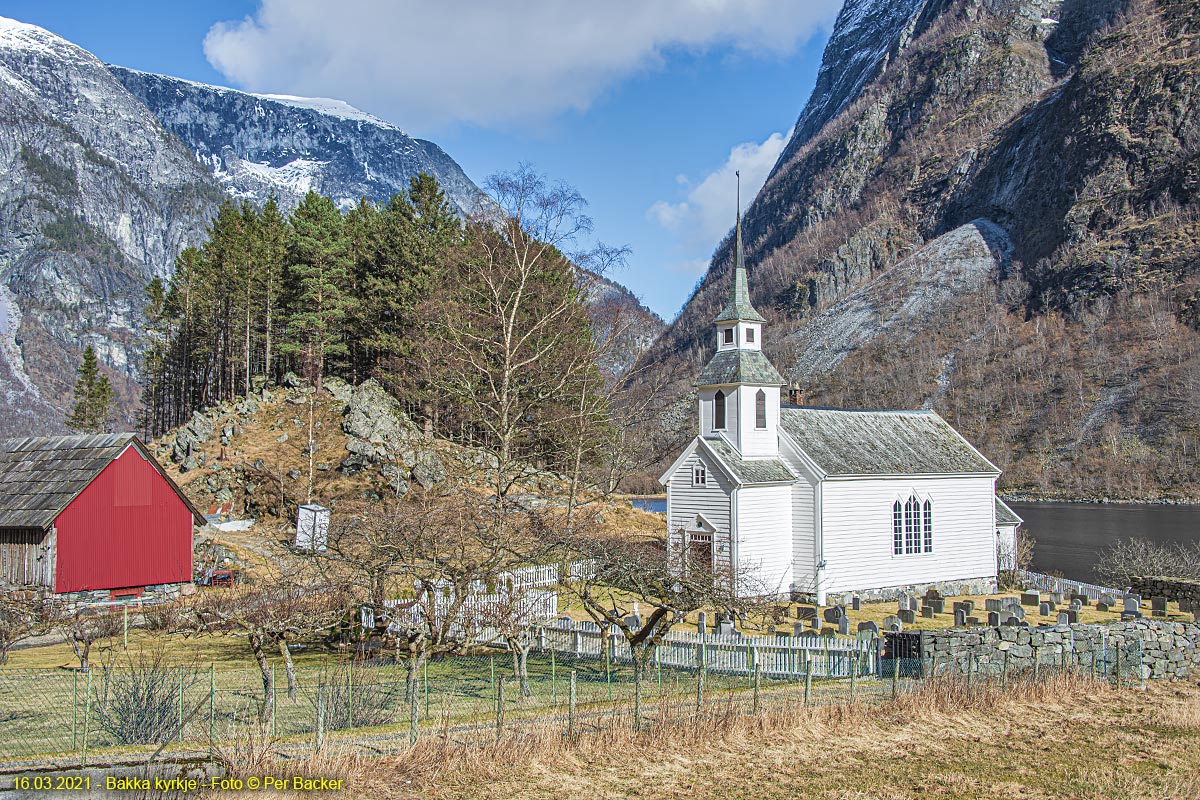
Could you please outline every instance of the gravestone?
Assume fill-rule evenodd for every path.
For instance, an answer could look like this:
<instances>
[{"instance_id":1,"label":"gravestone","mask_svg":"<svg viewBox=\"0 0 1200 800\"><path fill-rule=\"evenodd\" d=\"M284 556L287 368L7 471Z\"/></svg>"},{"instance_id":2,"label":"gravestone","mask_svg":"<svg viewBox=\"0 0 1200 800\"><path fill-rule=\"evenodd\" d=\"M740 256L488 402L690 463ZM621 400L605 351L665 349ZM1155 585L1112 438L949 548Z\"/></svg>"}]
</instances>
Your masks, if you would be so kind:
<instances>
[{"instance_id":1,"label":"gravestone","mask_svg":"<svg viewBox=\"0 0 1200 800\"><path fill-rule=\"evenodd\" d=\"M1116 598L1109 594L1104 594L1100 596L1098 601L1105 604L1111 608L1116 605Z\"/></svg>"},{"instance_id":2,"label":"gravestone","mask_svg":"<svg viewBox=\"0 0 1200 800\"><path fill-rule=\"evenodd\" d=\"M1079 612L1082 608L1082 602L1077 598L1071 600L1068 610Z\"/></svg>"},{"instance_id":3,"label":"gravestone","mask_svg":"<svg viewBox=\"0 0 1200 800\"><path fill-rule=\"evenodd\" d=\"M822 637L832 637L836 635L835 630L831 627L826 627L821 630L820 635Z\"/></svg>"},{"instance_id":4,"label":"gravestone","mask_svg":"<svg viewBox=\"0 0 1200 800\"><path fill-rule=\"evenodd\" d=\"M637 613L629 616L625 617L624 621L628 627L635 631L641 630L642 624L641 620Z\"/></svg>"},{"instance_id":5,"label":"gravestone","mask_svg":"<svg viewBox=\"0 0 1200 800\"><path fill-rule=\"evenodd\" d=\"M883 628L890 631L894 625L898 625L902 622L899 617L894 615L884 616L882 624Z\"/></svg>"},{"instance_id":6,"label":"gravestone","mask_svg":"<svg viewBox=\"0 0 1200 800\"><path fill-rule=\"evenodd\" d=\"M1025 606L1038 607L1040 604L1040 593L1036 592L1023 592L1020 596L1020 605Z\"/></svg>"},{"instance_id":7,"label":"gravestone","mask_svg":"<svg viewBox=\"0 0 1200 800\"><path fill-rule=\"evenodd\" d=\"M981 625L981 621L979 617L971 616L967 616L964 624L968 627L978 627Z\"/></svg>"},{"instance_id":8,"label":"gravestone","mask_svg":"<svg viewBox=\"0 0 1200 800\"><path fill-rule=\"evenodd\" d=\"M899 633L903 631L903 625L899 622L897 622L888 627L888 632Z\"/></svg>"},{"instance_id":9,"label":"gravestone","mask_svg":"<svg viewBox=\"0 0 1200 800\"><path fill-rule=\"evenodd\" d=\"M1060 604L1064 602L1064 597L1063 593L1059 592L1049 592L1049 599L1056 604Z\"/></svg>"},{"instance_id":10,"label":"gravestone","mask_svg":"<svg viewBox=\"0 0 1200 800\"><path fill-rule=\"evenodd\" d=\"M800 637L807 634L808 632L803 622L798 622L793 624L793 635L796 637Z\"/></svg>"},{"instance_id":11,"label":"gravestone","mask_svg":"<svg viewBox=\"0 0 1200 800\"><path fill-rule=\"evenodd\" d=\"M1082 607L1088 607L1090 604L1090 596L1085 593L1080 593L1076 599L1078 599Z\"/></svg>"},{"instance_id":12,"label":"gravestone","mask_svg":"<svg viewBox=\"0 0 1200 800\"><path fill-rule=\"evenodd\" d=\"M932 609L936 614L944 613L945 603L944 599L936 599L932 600L927 600L926 605Z\"/></svg>"},{"instance_id":13,"label":"gravestone","mask_svg":"<svg viewBox=\"0 0 1200 800\"><path fill-rule=\"evenodd\" d=\"M716 634L720 636L733 636L736 632L733 621L728 619L723 619L718 622L716 628ZM640 624L638 627L640 630Z\"/></svg>"},{"instance_id":14,"label":"gravestone","mask_svg":"<svg viewBox=\"0 0 1200 800\"><path fill-rule=\"evenodd\" d=\"M921 617L926 618L934 618L935 614L933 608L929 606L924 606L921 610Z\"/></svg>"},{"instance_id":15,"label":"gravestone","mask_svg":"<svg viewBox=\"0 0 1200 800\"><path fill-rule=\"evenodd\" d=\"M973 614L975 610L976 603L972 600L961 601L964 609L968 616Z\"/></svg>"},{"instance_id":16,"label":"gravestone","mask_svg":"<svg viewBox=\"0 0 1200 800\"><path fill-rule=\"evenodd\" d=\"M845 617L845 607L838 605L836 605L824 610L823 615L824 621L833 624L837 624L841 618Z\"/></svg>"},{"instance_id":17,"label":"gravestone","mask_svg":"<svg viewBox=\"0 0 1200 800\"><path fill-rule=\"evenodd\" d=\"M1009 615L1016 618L1019 621L1024 621L1026 618L1026 613L1023 607L1019 606L1013 606L1008 611Z\"/></svg>"},{"instance_id":18,"label":"gravestone","mask_svg":"<svg viewBox=\"0 0 1200 800\"><path fill-rule=\"evenodd\" d=\"M1123 614L1140 616L1140 599L1134 596L1131 596L1123 598Z\"/></svg>"},{"instance_id":19,"label":"gravestone","mask_svg":"<svg viewBox=\"0 0 1200 800\"><path fill-rule=\"evenodd\" d=\"M1008 613L1005 617L1003 624L1005 626L1012 627L1016 627L1020 621L1014 614Z\"/></svg>"},{"instance_id":20,"label":"gravestone","mask_svg":"<svg viewBox=\"0 0 1200 800\"><path fill-rule=\"evenodd\" d=\"M987 613L988 627L999 627L1001 623L1000 618L1000 611L988 611Z\"/></svg>"},{"instance_id":21,"label":"gravestone","mask_svg":"<svg viewBox=\"0 0 1200 800\"><path fill-rule=\"evenodd\" d=\"M701 611L698 616L697 630L700 635L707 635L707 617L706 612Z\"/></svg>"},{"instance_id":22,"label":"gravestone","mask_svg":"<svg viewBox=\"0 0 1200 800\"><path fill-rule=\"evenodd\" d=\"M842 635L848 635L850 632L850 619L846 616L841 616L838 621L838 633Z\"/></svg>"},{"instance_id":23,"label":"gravestone","mask_svg":"<svg viewBox=\"0 0 1200 800\"><path fill-rule=\"evenodd\" d=\"M819 615L815 615L810 622L810 627L815 631L819 631L822 627L822 623L821 619Z\"/></svg>"},{"instance_id":24,"label":"gravestone","mask_svg":"<svg viewBox=\"0 0 1200 800\"><path fill-rule=\"evenodd\" d=\"M1095 609L1099 612L1107 612L1111 610L1111 606L1103 601L1098 601Z\"/></svg>"},{"instance_id":25,"label":"gravestone","mask_svg":"<svg viewBox=\"0 0 1200 800\"><path fill-rule=\"evenodd\" d=\"M1167 597L1151 597L1151 601L1152 617L1167 617Z\"/></svg>"},{"instance_id":26,"label":"gravestone","mask_svg":"<svg viewBox=\"0 0 1200 800\"><path fill-rule=\"evenodd\" d=\"M961 608L959 608L954 611L954 627L966 627L966 612Z\"/></svg>"},{"instance_id":27,"label":"gravestone","mask_svg":"<svg viewBox=\"0 0 1200 800\"><path fill-rule=\"evenodd\" d=\"M880 632L880 628L878 624L873 621L866 621L858 624L857 629L858 633L870 633L876 636L878 636Z\"/></svg>"},{"instance_id":28,"label":"gravestone","mask_svg":"<svg viewBox=\"0 0 1200 800\"><path fill-rule=\"evenodd\" d=\"M1039 616L1050 616L1052 609L1050 603L1046 602L1042 602L1039 607Z\"/></svg>"},{"instance_id":29,"label":"gravestone","mask_svg":"<svg viewBox=\"0 0 1200 800\"><path fill-rule=\"evenodd\" d=\"M988 612L1001 612L1003 609L1003 601L999 598L985 598L985 610Z\"/></svg>"},{"instance_id":30,"label":"gravestone","mask_svg":"<svg viewBox=\"0 0 1200 800\"><path fill-rule=\"evenodd\" d=\"M905 609L898 612L899 621L905 624L911 624L915 623L916 613L910 609Z\"/></svg>"},{"instance_id":31,"label":"gravestone","mask_svg":"<svg viewBox=\"0 0 1200 800\"><path fill-rule=\"evenodd\" d=\"M797 607L797 620L807 621L817 617L817 609L812 606L801 605Z\"/></svg>"},{"instance_id":32,"label":"gravestone","mask_svg":"<svg viewBox=\"0 0 1200 800\"><path fill-rule=\"evenodd\" d=\"M851 606L852 610L857 611L861 611L861 607L862 603L861 598L857 595L852 596Z\"/></svg>"},{"instance_id":33,"label":"gravestone","mask_svg":"<svg viewBox=\"0 0 1200 800\"><path fill-rule=\"evenodd\" d=\"M1057 616L1057 620L1056 624L1061 625L1065 625L1069 624L1069 617L1068 612L1059 612Z\"/></svg>"}]
</instances>

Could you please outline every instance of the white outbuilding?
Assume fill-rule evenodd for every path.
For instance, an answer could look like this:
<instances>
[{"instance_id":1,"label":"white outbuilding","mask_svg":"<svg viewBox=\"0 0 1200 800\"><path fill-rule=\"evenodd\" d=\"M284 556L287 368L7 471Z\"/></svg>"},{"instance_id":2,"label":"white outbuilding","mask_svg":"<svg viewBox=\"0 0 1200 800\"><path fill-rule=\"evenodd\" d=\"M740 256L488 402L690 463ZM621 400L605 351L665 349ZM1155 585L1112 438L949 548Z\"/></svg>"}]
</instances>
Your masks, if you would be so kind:
<instances>
[{"instance_id":1,"label":"white outbuilding","mask_svg":"<svg viewBox=\"0 0 1200 800\"><path fill-rule=\"evenodd\" d=\"M780 402L785 380L761 351L765 319L750 304L743 258L740 219L736 231L734 282L730 301L715 320L717 351L695 382L698 390L698 434L660 479L666 488L669 547L681 549L692 562L720 569L738 565L740 574L757 576L752 585L774 594L810 597L823 605L829 596L893 597L901 592L936 588L946 594L995 592L1002 544L1012 553L1019 519L994 494L1000 471L934 411L821 409Z\"/></svg>"}]
</instances>

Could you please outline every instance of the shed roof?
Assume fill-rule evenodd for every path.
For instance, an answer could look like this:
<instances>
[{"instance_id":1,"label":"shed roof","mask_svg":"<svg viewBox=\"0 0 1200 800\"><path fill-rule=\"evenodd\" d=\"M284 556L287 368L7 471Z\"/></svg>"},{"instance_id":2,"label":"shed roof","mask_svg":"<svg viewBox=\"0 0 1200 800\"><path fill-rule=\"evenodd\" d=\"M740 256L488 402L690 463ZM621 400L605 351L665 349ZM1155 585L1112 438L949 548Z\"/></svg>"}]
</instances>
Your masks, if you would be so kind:
<instances>
[{"instance_id":1,"label":"shed roof","mask_svg":"<svg viewBox=\"0 0 1200 800\"><path fill-rule=\"evenodd\" d=\"M826 475L880 475L999 474L999 470L985 458L942 418L933 411L892 411L854 410L785 406L781 410L781 427Z\"/></svg>"},{"instance_id":2,"label":"shed roof","mask_svg":"<svg viewBox=\"0 0 1200 800\"><path fill-rule=\"evenodd\" d=\"M27 438L0 440L0 528L49 529L61 512L114 460L131 444L137 448L142 456L158 471L187 506L199 524L203 524L203 516L134 435L116 434Z\"/></svg>"},{"instance_id":3,"label":"shed roof","mask_svg":"<svg viewBox=\"0 0 1200 800\"><path fill-rule=\"evenodd\" d=\"M1001 498L995 497L995 516L997 525L1020 525L1023 521Z\"/></svg>"},{"instance_id":4,"label":"shed roof","mask_svg":"<svg viewBox=\"0 0 1200 800\"><path fill-rule=\"evenodd\" d=\"M695 381L696 386L709 386L731 384L752 384L781 386L787 383L761 351L736 349L717 352L708 363Z\"/></svg>"},{"instance_id":5,"label":"shed roof","mask_svg":"<svg viewBox=\"0 0 1200 800\"><path fill-rule=\"evenodd\" d=\"M704 442L714 453L725 467L732 473L731 477L739 484L794 482L797 478L781 459L743 459L725 439L719 438L704 438Z\"/></svg>"}]
</instances>

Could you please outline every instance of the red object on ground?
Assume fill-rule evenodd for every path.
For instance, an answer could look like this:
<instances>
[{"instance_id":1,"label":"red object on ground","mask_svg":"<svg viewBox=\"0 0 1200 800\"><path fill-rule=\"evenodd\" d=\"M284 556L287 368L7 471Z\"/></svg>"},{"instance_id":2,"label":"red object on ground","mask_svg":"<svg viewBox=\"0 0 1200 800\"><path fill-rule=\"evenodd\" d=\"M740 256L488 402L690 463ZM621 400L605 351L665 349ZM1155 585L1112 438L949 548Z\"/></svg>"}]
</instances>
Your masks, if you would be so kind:
<instances>
[{"instance_id":1,"label":"red object on ground","mask_svg":"<svg viewBox=\"0 0 1200 800\"><path fill-rule=\"evenodd\" d=\"M55 592L65 592L147 586L156 584L190 582L192 577L192 536L193 514L168 481L135 447L129 446L98 475L55 519L56 548Z\"/></svg>"},{"instance_id":2,"label":"red object on ground","mask_svg":"<svg viewBox=\"0 0 1200 800\"><path fill-rule=\"evenodd\" d=\"M214 587L231 587L233 584L233 574L232 570L213 570L209 584Z\"/></svg>"}]
</instances>

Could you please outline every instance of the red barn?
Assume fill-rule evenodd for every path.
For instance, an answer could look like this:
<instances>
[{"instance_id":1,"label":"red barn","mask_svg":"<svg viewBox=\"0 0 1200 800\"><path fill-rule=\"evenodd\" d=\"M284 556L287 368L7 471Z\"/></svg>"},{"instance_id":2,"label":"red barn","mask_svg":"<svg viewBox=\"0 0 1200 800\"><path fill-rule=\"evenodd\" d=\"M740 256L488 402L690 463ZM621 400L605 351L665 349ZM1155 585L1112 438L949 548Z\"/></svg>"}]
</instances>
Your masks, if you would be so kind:
<instances>
[{"instance_id":1,"label":"red barn","mask_svg":"<svg viewBox=\"0 0 1200 800\"><path fill-rule=\"evenodd\" d=\"M119 434L0 440L0 583L47 587L58 593L86 592L109 597L169 593L192 580L192 523L203 524L204 518L133 434Z\"/></svg>"}]
</instances>

